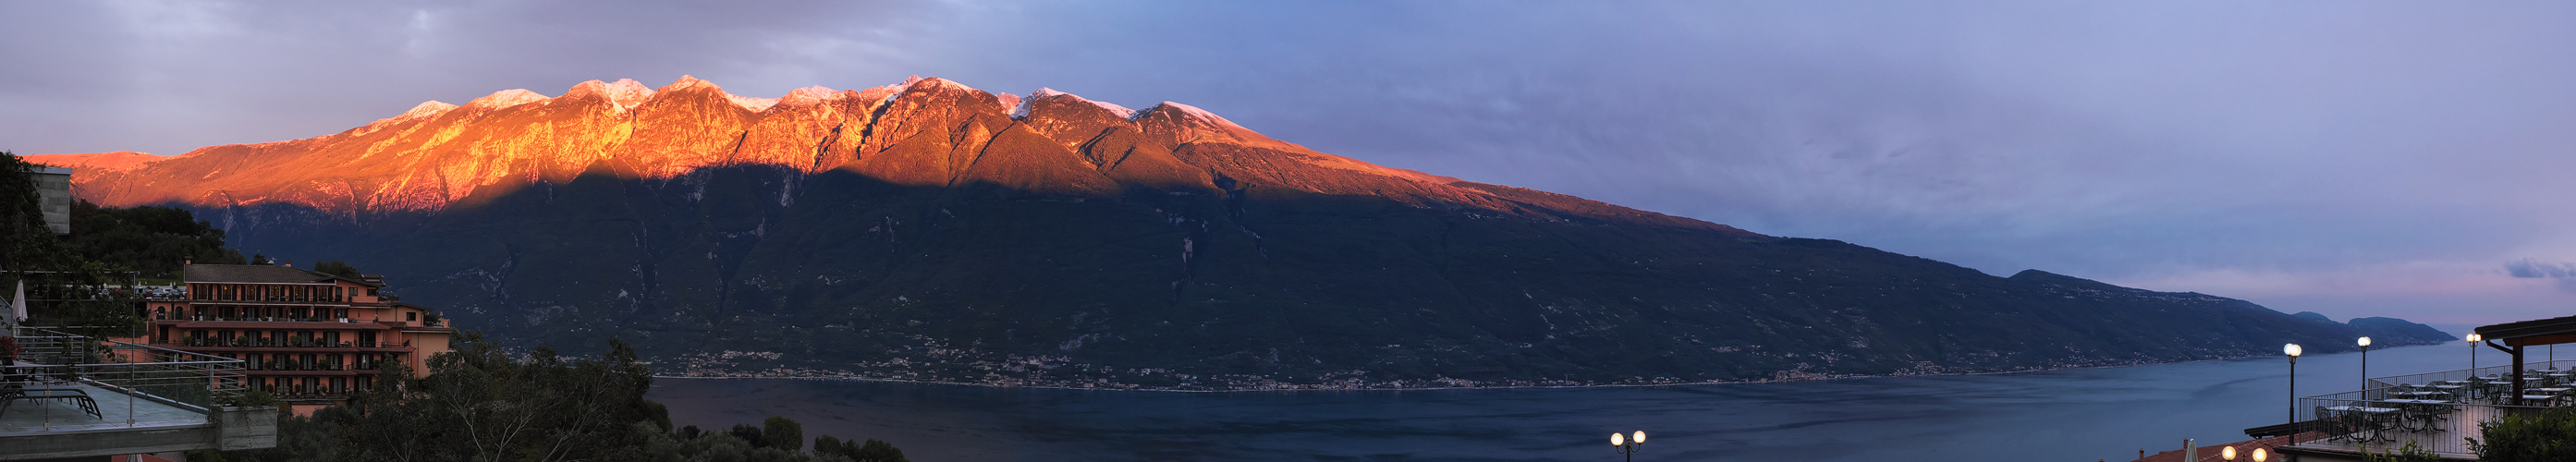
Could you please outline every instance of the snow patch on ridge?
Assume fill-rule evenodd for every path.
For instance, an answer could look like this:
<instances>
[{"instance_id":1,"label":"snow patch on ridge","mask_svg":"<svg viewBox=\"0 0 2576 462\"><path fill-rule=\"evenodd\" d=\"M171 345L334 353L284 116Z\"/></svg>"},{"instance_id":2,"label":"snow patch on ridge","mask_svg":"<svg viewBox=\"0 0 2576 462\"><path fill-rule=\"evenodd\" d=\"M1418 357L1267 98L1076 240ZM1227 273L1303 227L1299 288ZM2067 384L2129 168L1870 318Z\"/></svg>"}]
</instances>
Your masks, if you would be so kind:
<instances>
[{"instance_id":1,"label":"snow patch on ridge","mask_svg":"<svg viewBox=\"0 0 2576 462\"><path fill-rule=\"evenodd\" d=\"M792 90L777 100L773 107L801 107L838 99L846 97L843 93L833 89L821 86L810 86Z\"/></svg>"},{"instance_id":2,"label":"snow patch on ridge","mask_svg":"<svg viewBox=\"0 0 2576 462\"><path fill-rule=\"evenodd\" d=\"M1021 120L1026 118L1029 114L1035 101L1048 95L1052 90L1046 88L1042 88L1037 91L1030 94L1027 98L1020 98L1009 114L1009 117L1015 120Z\"/></svg>"},{"instance_id":3,"label":"snow patch on ridge","mask_svg":"<svg viewBox=\"0 0 2576 462\"><path fill-rule=\"evenodd\" d=\"M1119 117L1132 121L1137 117L1138 111L1115 104L1101 101L1091 100L1076 95L1042 87L1029 96L1027 100L1033 100L1044 98L1068 97L1078 101L1084 102L1108 111ZM1022 116L1026 115L1023 108Z\"/></svg>"},{"instance_id":4,"label":"snow patch on ridge","mask_svg":"<svg viewBox=\"0 0 2576 462\"><path fill-rule=\"evenodd\" d=\"M715 89L721 92L721 88L711 82L696 78L691 75L684 75L672 83L661 88L657 91L671 91L698 87L703 86Z\"/></svg>"},{"instance_id":5,"label":"snow patch on ridge","mask_svg":"<svg viewBox=\"0 0 2576 462\"><path fill-rule=\"evenodd\" d=\"M727 93L726 97L736 105L753 112L761 112L776 104L781 100L774 98L761 98L736 95Z\"/></svg>"},{"instance_id":6,"label":"snow patch on ridge","mask_svg":"<svg viewBox=\"0 0 2576 462\"><path fill-rule=\"evenodd\" d=\"M457 108L457 105L431 100L421 103L392 119L405 120L417 118L432 117Z\"/></svg>"},{"instance_id":7,"label":"snow patch on ridge","mask_svg":"<svg viewBox=\"0 0 2576 462\"><path fill-rule=\"evenodd\" d=\"M1170 107L1192 118L1216 124L1221 127L1229 127L1240 128L1240 126L1220 116L1196 107L1171 101L1164 101L1156 106Z\"/></svg>"},{"instance_id":8,"label":"snow patch on ridge","mask_svg":"<svg viewBox=\"0 0 2576 462\"><path fill-rule=\"evenodd\" d=\"M641 103L657 92L632 79L621 79L616 82L604 85L603 92L611 102L621 109L633 107Z\"/></svg>"},{"instance_id":9,"label":"snow patch on ridge","mask_svg":"<svg viewBox=\"0 0 2576 462\"><path fill-rule=\"evenodd\" d=\"M913 85L925 79L917 75L910 75L906 80L899 84L893 85L889 85L879 88L888 88L892 92L879 103L880 105L893 103L904 93L908 91Z\"/></svg>"},{"instance_id":10,"label":"snow patch on ridge","mask_svg":"<svg viewBox=\"0 0 2576 462\"><path fill-rule=\"evenodd\" d=\"M511 89L496 92L473 100L463 107L495 110L533 102L540 102L551 98L525 89Z\"/></svg>"},{"instance_id":11,"label":"snow patch on ridge","mask_svg":"<svg viewBox=\"0 0 2576 462\"><path fill-rule=\"evenodd\" d=\"M1015 120L1021 119L1025 117L1026 111L1020 108L1025 108L1027 100L1017 95L1002 92L990 93L1000 101L1002 106L1008 108L1006 115Z\"/></svg>"}]
</instances>

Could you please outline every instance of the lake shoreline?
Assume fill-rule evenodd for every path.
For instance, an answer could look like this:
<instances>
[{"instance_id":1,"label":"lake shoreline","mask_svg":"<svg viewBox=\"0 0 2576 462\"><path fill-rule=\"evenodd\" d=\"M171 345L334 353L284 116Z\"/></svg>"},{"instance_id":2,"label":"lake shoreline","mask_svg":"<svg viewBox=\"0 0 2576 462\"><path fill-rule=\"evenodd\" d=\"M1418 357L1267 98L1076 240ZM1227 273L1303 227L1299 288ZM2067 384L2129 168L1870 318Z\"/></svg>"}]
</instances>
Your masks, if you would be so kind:
<instances>
[{"instance_id":1,"label":"lake shoreline","mask_svg":"<svg viewBox=\"0 0 2576 462\"><path fill-rule=\"evenodd\" d=\"M744 375L737 376L655 375L655 379L775 379L862 382L927 385L948 385L995 389L1032 389L1134 392L1217 393L1250 393L1328 391L1409 391L1529 389L1598 389L1714 385L1767 384L1894 378L1985 376L2059 371L2135 367L2225 361L2278 355L2244 355L2209 359L2123 364L2077 365L2016 370L1927 374L1864 374L1834 375L1818 374L1796 378L1685 382L1542 385L1439 386L1412 387L1406 386L1315 387L1309 386L1266 388L1202 389L1139 386L1131 384L1108 384L1098 387L1069 386L1046 384L1004 384L977 382L898 379L850 376ZM2393 347L2400 348L2441 344L2425 344Z\"/></svg>"}]
</instances>

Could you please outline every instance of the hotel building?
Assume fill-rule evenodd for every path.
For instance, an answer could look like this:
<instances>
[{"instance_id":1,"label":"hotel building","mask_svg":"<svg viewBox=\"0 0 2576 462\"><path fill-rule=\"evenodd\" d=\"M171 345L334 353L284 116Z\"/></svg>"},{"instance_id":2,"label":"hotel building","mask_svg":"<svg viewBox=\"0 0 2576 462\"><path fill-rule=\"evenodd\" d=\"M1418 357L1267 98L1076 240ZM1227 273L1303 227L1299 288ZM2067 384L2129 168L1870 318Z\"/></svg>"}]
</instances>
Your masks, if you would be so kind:
<instances>
[{"instance_id":1,"label":"hotel building","mask_svg":"<svg viewBox=\"0 0 2576 462\"><path fill-rule=\"evenodd\" d=\"M378 372L392 364L407 365L414 376L425 375L428 356L447 351L454 330L423 307L400 302L397 296L384 292L380 274L355 279L285 266L189 264L183 270L184 291L176 297L157 297L146 302L148 340L153 346L245 360L248 385L288 402L300 414L328 405L345 404L350 397L372 389Z\"/></svg>"}]
</instances>

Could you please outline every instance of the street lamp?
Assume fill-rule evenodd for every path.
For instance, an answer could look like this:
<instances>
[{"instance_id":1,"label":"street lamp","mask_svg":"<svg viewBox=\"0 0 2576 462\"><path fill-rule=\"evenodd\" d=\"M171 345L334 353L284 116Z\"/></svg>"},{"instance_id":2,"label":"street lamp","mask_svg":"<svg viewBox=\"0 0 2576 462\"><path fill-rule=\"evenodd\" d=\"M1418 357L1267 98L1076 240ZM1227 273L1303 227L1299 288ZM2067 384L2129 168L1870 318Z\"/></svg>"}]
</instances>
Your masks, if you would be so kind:
<instances>
[{"instance_id":1,"label":"street lamp","mask_svg":"<svg viewBox=\"0 0 2576 462\"><path fill-rule=\"evenodd\" d=\"M1620 433L1613 433L1610 438L1614 451L1625 456L1627 460L1633 461L1633 454L1637 452L1646 439L1646 435L1643 430L1635 431L1632 439Z\"/></svg>"},{"instance_id":2,"label":"street lamp","mask_svg":"<svg viewBox=\"0 0 2576 462\"><path fill-rule=\"evenodd\" d=\"M2230 445L2222 448L2221 455L2223 460L2232 461L2236 460L2237 456L2236 446Z\"/></svg>"},{"instance_id":3,"label":"street lamp","mask_svg":"<svg viewBox=\"0 0 2576 462\"><path fill-rule=\"evenodd\" d=\"M2256 462L2266 462L2268 456L2266 448L2256 448L2253 453L2253 460Z\"/></svg>"},{"instance_id":4,"label":"street lamp","mask_svg":"<svg viewBox=\"0 0 2576 462\"><path fill-rule=\"evenodd\" d=\"M2482 336L2473 332L2465 337L2472 352L2472 357L2471 368L2469 374L2473 379L2478 375L2476 372L2476 359L2478 351L2477 345L2482 341Z\"/></svg>"},{"instance_id":5,"label":"street lamp","mask_svg":"<svg viewBox=\"0 0 2576 462\"><path fill-rule=\"evenodd\" d=\"M2298 344L2286 344L2283 350L2289 360L2290 368L2290 397L2288 409L2288 422L2292 424L2296 422L2297 408L2295 386L2295 370L2296 360L2302 353L2302 349ZM2295 439L2295 426L2292 435Z\"/></svg>"},{"instance_id":6,"label":"street lamp","mask_svg":"<svg viewBox=\"0 0 2576 462\"><path fill-rule=\"evenodd\" d=\"M2368 399L2366 393L2369 387L2369 381L2367 371L2367 352L2371 342L2370 337L2360 337L2357 342L2361 350L2362 357L2361 366L2362 378L2364 378L2364 384L2360 389L2365 392L2364 399Z\"/></svg>"}]
</instances>

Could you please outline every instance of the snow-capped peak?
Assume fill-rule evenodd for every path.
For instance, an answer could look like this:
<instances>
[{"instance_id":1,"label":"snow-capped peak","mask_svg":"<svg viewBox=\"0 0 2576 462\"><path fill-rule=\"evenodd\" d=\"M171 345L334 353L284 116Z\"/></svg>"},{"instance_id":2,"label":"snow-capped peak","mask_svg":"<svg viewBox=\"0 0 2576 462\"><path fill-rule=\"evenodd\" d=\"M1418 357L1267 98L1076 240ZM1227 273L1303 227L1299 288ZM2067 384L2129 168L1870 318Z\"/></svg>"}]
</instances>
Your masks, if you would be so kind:
<instances>
[{"instance_id":1,"label":"snow-capped peak","mask_svg":"<svg viewBox=\"0 0 2576 462\"><path fill-rule=\"evenodd\" d=\"M496 92L486 96L472 100L465 107L488 109L499 109L534 102L543 101L550 98L525 89L511 89Z\"/></svg>"},{"instance_id":2,"label":"snow-capped peak","mask_svg":"<svg viewBox=\"0 0 2576 462\"><path fill-rule=\"evenodd\" d=\"M657 91L669 91L692 88L701 86L721 91L721 87L711 82L696 78L690 75L684 75L672 83L661 88Z\"/></svg>"},{"instance_id":3,"label":"snow-capped peak","mask_svg":"<svg viewBox=\"0 0 2576 462\"><path fill-rule=\"evenodd\" d=\"M1108 111L1121 118L1132 120L1136 117L1137 111L1116 104L1100 101L1086 99L1076 95L1042 87L1036 91L1032 92L1022 105L1022 109L1014 117L1025 117L1027 109L1034 100L1052 98L1071 98L1075 100L1084 102Z\"/></svg>"},{"instance_id":4,"label":"snow-capped peak","mask_svg":"<svg viewBox=\"0 0 2576 462\"><path fill-rule=\"evenodd\" d=\"M925 79L917 75L910 75L902 83L880 87L890 89L889 94L881 101L877 104L889 104L899 99L902 94L906 92L915 84Z\"/></svg>"},{"instance_id":5,"label":"snow-capped peak","mask_svg":"<svg viewBox=\"0 0 2576 462\"><path fill-rule=\"evenodd\" d=\"M1191 118L1200 119L1228 126L1235 126L1232 122L1220 116L1196 107L1171 101L1164 101L1157 106L1167 106Z\"/></svg>"},{"instance_id":6,"label":"snow-capped peak","mask_svg":"<svg viewBox=\"0 0 2576 462\"><path fill-rule=\"evenodd\" d=\"M632 79L621 79L613 83L606 84L602 90L605 95L616 105L620 107L630 107L640 104L654 94L654 90Z\"/></svg>"},{"instance_id":7,"label":"snow-capped peak","mask_svg":"<svg viewBox=\"0 0 2576 462\"><path fill-rule=\"evenodd\" d=\"M419 104L393 119L400 120L435 116L459 107L455 105L434 100L430 100Z\"/></svg>"},{"instance_id":8,"label":"snow-capped peak","mask_svg":"<svg viewBox=\"0 0 2576 462\"><path fill-rule=\"evenodd\" d=\"M803 106L846 97L843 93L833 89L821 86L810 86L792 90L780 98L776 104L791 107Z\"/></svg>"}]
</instances>

